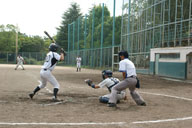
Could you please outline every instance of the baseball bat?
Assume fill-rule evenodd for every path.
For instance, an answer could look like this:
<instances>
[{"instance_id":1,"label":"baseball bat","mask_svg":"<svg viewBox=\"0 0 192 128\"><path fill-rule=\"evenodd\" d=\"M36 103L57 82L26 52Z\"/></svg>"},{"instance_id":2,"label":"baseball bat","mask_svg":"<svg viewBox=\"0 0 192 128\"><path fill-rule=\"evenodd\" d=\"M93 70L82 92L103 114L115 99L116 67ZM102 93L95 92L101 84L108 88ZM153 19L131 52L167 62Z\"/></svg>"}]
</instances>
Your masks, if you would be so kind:
<instances>
[{"instance_id":1,"label":"baseball bat","mask_svg":"<svg viewBox=\"0 0 192 128\"><path fill-rule=\"evenodd\" d=\"M56 43L56 41L49 35L47 31L44 31L44 33L48 36L51 41L53 41L53 43Z\"/></svg>"}]
</instances>

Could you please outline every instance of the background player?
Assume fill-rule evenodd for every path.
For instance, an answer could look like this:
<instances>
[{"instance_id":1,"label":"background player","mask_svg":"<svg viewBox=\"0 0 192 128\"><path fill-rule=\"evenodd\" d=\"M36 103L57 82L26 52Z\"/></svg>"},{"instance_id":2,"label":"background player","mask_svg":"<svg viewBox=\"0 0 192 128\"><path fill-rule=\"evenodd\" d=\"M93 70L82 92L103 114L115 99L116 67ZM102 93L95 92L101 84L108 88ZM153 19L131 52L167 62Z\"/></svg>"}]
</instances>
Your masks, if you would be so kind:
<instances>
[{"instance_id":1,"label":"background player","mask_svg":"<svg viewBox=\"0 0 192 128\"><path fill-rule=\"evenodd\" d=\"M110 92L111 92L111 88L117 84L118 82L119 84L119 79L112 77L113 74L112 71L108 70L104 70L103 72L102 70L102 75L103 81L98 84L98 85L93 84L91 80L89 79L85 80L86 83L90 86L95 89L107 87L109 91ZM123 99L126 99L126 93L124 89L123 91L119 92L118 92L117 96L117 100L119 101ZM111 94L107 94L105 95L100 97L99 100L102 103L108 103L110 95Z\"/></svg>"},{"instance_id":2,"label":"background player","mask_svg":"<svg viewBox=\"0 0 192 128\"><path fill-rule=\"evenodd\" d=\"M29 94L29 98L30 96L31 100L36 93L37 92L41 89L45 87L47 83L47 81L51 83L53 86L54 87L53 92L53 101L58 101L57 98L57 94L59 90L60 85L59 84L56 79L52 74L53 73L51 73L55 66L56 66L57 62L57 61L61 61L64 60L64 51L62 48L61 51L60 55L57 53L56 52L58 48L58 47L55 43L51 43L53 44L50 44L49 49L50 52L47 55L43 66L42 67L41 72L40 70L41 84L36 87L33 92Z\"/></svg>"},{"instance_id":3,"label":"background player","mask_svg":"<svg viewBox=\"0 0 192 128\"><path fill-rule=\"evenodd\" d=\"M118 98L118 92L123 90L129 87L130 93L132 97L136 103L137 105L146 106L146 104L143 99L135 89L136 89L136 86L139 87L137 83L138 83L138 81L136 75L136 70L134 65L133 62L128 59L129 56L127 51L121 51L120 53L119 51L119 56L120 60L119 65L119 71L122 72L123 77L123 81L122 81L116 85L112 88L111 95L110 97L108 106L111 107L116 107L116 105Z\"/></svg>"},{"instance_id":4,"label":"background player","mask_svg":"<svg viewBox=\"0 0 192 128\"><path fill-rule=\"evenodd\" d=\"M81 71L81 57L79 56L78 55L76 59L77 65L77 72L80 71Z\"/></svg>"},{"instance_id":5,"label":"background player","mask_svg":"<svg viewBox=\"0 0 192 128\"><path fill-rule=\"evenodd\" d=\"M18 67L21 66L23 70L25 70L23 66L23 63L25 63L24 59L19 53L16 60L17 64L15 68L16 71Z\"/></svg>"}]
</instances>

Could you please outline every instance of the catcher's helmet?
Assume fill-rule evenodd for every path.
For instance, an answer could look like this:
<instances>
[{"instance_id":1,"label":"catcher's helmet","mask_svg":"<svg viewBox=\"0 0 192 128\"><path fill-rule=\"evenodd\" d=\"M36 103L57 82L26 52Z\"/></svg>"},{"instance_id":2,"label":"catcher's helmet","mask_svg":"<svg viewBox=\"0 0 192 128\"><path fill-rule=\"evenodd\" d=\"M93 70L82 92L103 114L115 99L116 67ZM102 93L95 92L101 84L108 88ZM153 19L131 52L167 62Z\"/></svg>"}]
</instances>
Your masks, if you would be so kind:
<instances>
[{"instance_id":1,"label":"catcher's helmet","mask_svg":"<svg viewBox=\"0 0 192 128\"><path fill-rule=\"evenodd\" d=\"M102 78L105 79L105 75L109 77L112 77L113 74L111 70L103 70L102 73Z\"/></svg>"},{"instance_id":2,"label":"catcher's helmet","mask_svg":"<svg viewBox=\"0 0 192 128\"><path fill-rule=\"evenodd\" d=\"M51 43L49 47L49 51L56 52L58 48L58 45L54 44L56 43Z\"/></svg>"}]
</instances>

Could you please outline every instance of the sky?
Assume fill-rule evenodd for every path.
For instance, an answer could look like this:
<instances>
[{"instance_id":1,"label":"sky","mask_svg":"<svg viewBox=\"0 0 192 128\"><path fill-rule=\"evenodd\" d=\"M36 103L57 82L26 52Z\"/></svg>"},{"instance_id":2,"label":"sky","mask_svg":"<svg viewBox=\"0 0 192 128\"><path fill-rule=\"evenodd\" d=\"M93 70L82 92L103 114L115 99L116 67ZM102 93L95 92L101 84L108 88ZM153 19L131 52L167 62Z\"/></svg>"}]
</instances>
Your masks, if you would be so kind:
<instances>
[{"instance_id":1,"label":"sky","mask_svg":"<svg viewBox=\"0 0 192 128\"><path fill-rule=\"evenodd\" d=\"M69 8L71 3L75 2L79 4L81 9L81 13L86 14L91 7L93 7L93 4L99 5L101 3L105 3L106 7L107 5L109 9L112 13L113 4L113 0L0 0L1 5L0 6L0 25L5 25L9 24L18 25L20 33L21 32L31 36L38 35L43 37L46 35L42 32L46 31L52 36L56 35L57 31L56 28L60 26L62 20L62 16L67 9ZM121 0L116 0L116 15L121 15L121 8L122 4L118 1L123 1Z\"/></svg>"}]
</instances>

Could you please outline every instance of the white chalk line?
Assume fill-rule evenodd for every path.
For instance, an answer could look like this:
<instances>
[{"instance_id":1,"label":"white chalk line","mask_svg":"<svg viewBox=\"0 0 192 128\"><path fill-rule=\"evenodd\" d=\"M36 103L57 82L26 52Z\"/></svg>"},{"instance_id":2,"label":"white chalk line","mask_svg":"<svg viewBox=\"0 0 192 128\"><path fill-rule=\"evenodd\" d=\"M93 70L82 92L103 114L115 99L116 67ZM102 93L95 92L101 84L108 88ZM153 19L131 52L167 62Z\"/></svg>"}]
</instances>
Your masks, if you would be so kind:
<instances>
[{"instance_id":1,"label":"white chalk line","mask_svg":"<svg viewBox=\"0 0 192 128\"><path fill-rule=\"evenodd\" d=\"M185 118L181 118L169 119L157 120L145 121L141 121L131 122L134 124L142 124L155 123L167 122L178 121L191 120L192 118L192 117L183 117Z\"/></svg>"},{"instance_id":2,"label":"white chalk line","mask_svg":"<svg viewBox=\"0 0 192 128\"><path fill-rule=\"evenodd\" d=\"M60 101L58 102L46 104L40 104L43 106L49 106L56 105L68 102L66 101Z\"/></svg>"},{"instance_id":3,"label":"white chalk line","mask_svg":"<svg viewBox=\"0 0 192 128\"><path fill-rule=\"evenodd\" d=\"M191 120L192 118L192 117L184 117L182 118L168 119L157 120L145 121L141 121L131 122L134 124L141 124L156 123L160 123L167 122L178 121ZM163 94L154 93L146 92L138 92L140 93L152 95L161 96L173 98L184 100L188 101L192 101L192 99L188 98L175 96Z\"/></svg>"},{"instance_id":4,"label":"white chalk line","mask_svg":"<svg viewBox=\"0 0 192 128\"><path fill-rule=\"evenodd\" d=\"M168 97L173 98L179 99L183 100L192 101L192 99L183 97L175 96L163 94L154 93L146 92L138 92L140 93L153 95L160 96Z\"/></svg>"},{"instance_id":5,"label":"white chalk line","mask_svg":"<svg viewBox=\"0 0 192 128\"><path fill-rule=\"evenodd\" d=\"M87 122L83 123L45 123L47 122L39 123L34 123L36 122L30 123L12 123L4 122L0 122L0 125L15 125L13 126L18 125L39 125L54 126L52 125L60 126L58 125L63 126L76 126L91 125L124 125L127 123L125 122L108 122L104 123L98 122L100 123L93 122L89 122L85 123Z\"/></svg>"}]
</instances>

